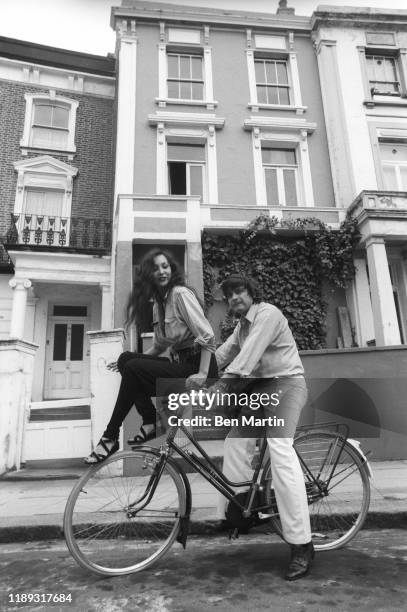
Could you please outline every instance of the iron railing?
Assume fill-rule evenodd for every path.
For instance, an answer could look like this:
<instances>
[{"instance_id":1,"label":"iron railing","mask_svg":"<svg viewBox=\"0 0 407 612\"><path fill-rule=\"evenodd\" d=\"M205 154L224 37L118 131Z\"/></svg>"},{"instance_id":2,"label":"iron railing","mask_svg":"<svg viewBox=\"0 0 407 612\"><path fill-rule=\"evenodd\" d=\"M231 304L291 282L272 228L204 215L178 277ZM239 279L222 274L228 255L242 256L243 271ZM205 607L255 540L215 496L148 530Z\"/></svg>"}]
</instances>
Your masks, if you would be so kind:
<instances>
[{"instance_id":1,"label":"iron railing","mask_svg":"<svg viewBox=\"0 0 407 612\"><path fill-rule=\"evenodd\" d=\"M96 218L80 217L63 217L33 214L11 214L11 223L4 241L7 245L27 245L49 247L67 247L88 250L109 250L111 246L111 222Z\"/></svg>"}]
</instances>

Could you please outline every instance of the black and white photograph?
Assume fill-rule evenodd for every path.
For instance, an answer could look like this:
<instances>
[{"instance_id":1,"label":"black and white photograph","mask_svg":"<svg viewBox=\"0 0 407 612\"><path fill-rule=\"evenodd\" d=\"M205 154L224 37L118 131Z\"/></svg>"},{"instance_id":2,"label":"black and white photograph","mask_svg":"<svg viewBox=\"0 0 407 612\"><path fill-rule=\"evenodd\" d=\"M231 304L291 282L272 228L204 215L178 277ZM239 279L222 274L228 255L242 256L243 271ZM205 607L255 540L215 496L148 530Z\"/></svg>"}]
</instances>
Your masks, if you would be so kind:
<instances>
[{"instance_id":1,"label":"black and white photograph","mask_svg":"<svg viewBox=\"0 0 407 612\"><path fill-rule=\"evenodd\" d=\"M407 538L407 4L402 0L230 0L0 0L0 610L36 612L393 612L406 608Z\"/></svg>"}]
</instances>

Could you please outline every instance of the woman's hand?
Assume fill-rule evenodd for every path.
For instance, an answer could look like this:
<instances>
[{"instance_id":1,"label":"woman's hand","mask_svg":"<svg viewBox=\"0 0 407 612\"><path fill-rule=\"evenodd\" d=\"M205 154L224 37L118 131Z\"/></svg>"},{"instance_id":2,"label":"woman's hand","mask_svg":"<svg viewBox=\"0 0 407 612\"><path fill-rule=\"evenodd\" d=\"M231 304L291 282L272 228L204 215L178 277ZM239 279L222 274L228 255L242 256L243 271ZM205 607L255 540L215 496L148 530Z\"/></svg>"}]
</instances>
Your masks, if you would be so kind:
<instances>
[{"instance_id":1,"label":"woman's hand","mask_svg":"<svg viewBox=\"0 0 407 612\"><path fill-rule=\"evenodd\" d=\"M106 367L107 367L107 369L113 372L118 372L118 366L117 361L113 361L113 362L108 363Z\"/></svg>"},{"instance_id":2,"label":"woman's hand","mask_svg":"<svg viewBox=\"0 0 407 612\"><path fill-rule=\"evenodd\" d=\"M190 375L186 380L185 386L187 391L195 390L199 390L200 388L204 387L207 379L207 374L199 372L198 373Z\"/></svg>"}]
</instances>

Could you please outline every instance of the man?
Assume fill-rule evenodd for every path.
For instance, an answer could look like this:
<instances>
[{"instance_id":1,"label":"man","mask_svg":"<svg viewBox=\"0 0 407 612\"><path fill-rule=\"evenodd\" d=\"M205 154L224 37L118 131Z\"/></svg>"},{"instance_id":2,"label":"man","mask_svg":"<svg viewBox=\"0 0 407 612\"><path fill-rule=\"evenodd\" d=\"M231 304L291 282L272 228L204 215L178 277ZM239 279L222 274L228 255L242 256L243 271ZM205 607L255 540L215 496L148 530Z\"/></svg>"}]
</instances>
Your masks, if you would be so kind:
<instances>
[{"instance_id":1,"label":"man","mask_svg":"<svg viewBox=\"0 0 407 612\"><path fill-rule=\"evenodd\" d=\"M253 282L242 276L233 274L223 282L222 289L230 309L241 318L233 333L215 353L219 369L224 369L220 384L227 384L227 379L240 378L256 379L250 387L251 392L267 393L269 397L278 398L278 407L275 402L264 407L264 417L276 415L284 419L284 427L275 431L270 425L266 431L271 462L272 478L284 536L291 549L291 558L286 576L286 580L296 580L309 572L314 553L311 535L309 514L303 473L293 446L293 438L301 411L306 402L307 394L303 368L296 344L285 317L276 306L256 300ZM224 473L229 480L236 482L251 479L253 473L251 463L255 451L256 437L249 437L244 426L232 428L225 441L224 454ZM219 510L223 519L227 501L222 495ZM228 384L229 390L233 390L233 385Z\"/></svg>"}]
</instances>

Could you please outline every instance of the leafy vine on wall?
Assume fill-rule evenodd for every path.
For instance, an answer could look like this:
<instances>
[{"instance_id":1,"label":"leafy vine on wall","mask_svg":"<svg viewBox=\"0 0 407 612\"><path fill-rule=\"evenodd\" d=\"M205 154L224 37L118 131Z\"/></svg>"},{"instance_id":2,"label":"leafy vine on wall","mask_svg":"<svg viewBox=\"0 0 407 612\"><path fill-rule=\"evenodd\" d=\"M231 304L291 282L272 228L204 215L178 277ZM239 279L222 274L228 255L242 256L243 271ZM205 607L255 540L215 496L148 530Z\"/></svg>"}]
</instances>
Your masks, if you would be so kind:
<instances>
[{"instance_id":1,"label":"leafy vine on wall","mask_svg":"<svg viewBox=\"0 0 407 612\"><path fill-rule=\"evenodd\" d=\"M325 347L327 305L322 294L323 281L328 281L333 288L345 288L354 276L353 252L359 236L355 219L346 219L336 231L316 218L281 220L263 215L253 220L245 230L236 235L228 234L221 235L204 232L202 239L205 305L208 309L214 302L213 290L231 273L240 272L254 280L258 286L263 300L273 303L282 310L288 321L300 349L316 349ZM232 331L237 321L229 312L221 325L222 339L226 338Z\"/></svg>"}]
</instances>

